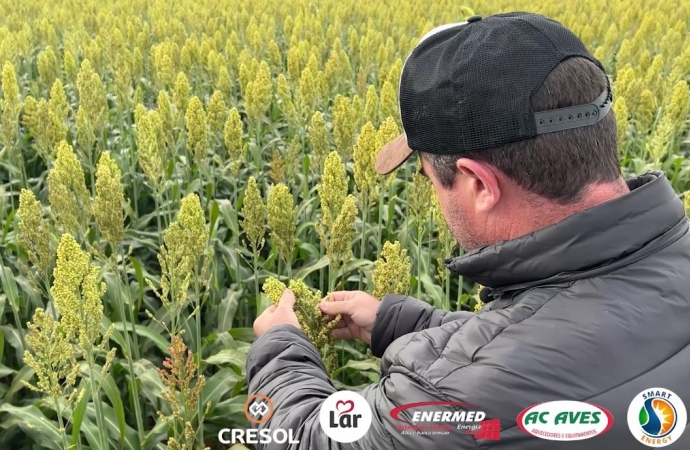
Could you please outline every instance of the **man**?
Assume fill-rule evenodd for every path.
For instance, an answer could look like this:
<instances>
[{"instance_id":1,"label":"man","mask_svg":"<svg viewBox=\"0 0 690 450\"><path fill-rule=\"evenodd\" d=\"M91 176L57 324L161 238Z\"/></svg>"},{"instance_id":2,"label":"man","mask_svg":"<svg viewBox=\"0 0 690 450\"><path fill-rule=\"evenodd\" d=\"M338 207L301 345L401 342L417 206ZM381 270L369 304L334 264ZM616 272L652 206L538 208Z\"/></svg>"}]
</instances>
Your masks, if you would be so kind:
<instances>
[{"instance_id":1,"label":"man","mask_svg":"<svg viewBox=\"0 0 690 450\"><path fill-rule=\"evenodd\" d=\"M616 148L616 123L611 107L611 90L603 68L574 34L552 20L533 14L512 13L443 26L425 36L407 59L401 76L400 103L404 134L383 148L376 162L380 174L390 173L417 152L424 172L431 180L452 233L467 253L446 263L450 270L486 286L480 295L487 303L481 313L441 311L410 297L391 295L379 302L364 292L339 292L321 306L323 313L343 316L335 337L363 339L381 359L381 381L362 390L374 414L368 434L353 443L340 444L328 438L319 424L319 408L324 399L336 391L325 374L318 353L301 332L292 308L295 298L287 291L278 306L267 310L253 325L258 336L248 355L249 392L269 396L276 411L261 428L297 429L298 449L591 449L622 450L647 448L629 429L627 417L629 404L640 391L660 386L690 403L690 236L683 206L664 175L655 171L626 181L621 177ZM613 415L613 427L595 438L571 442L537 439L516 426L518 413L532 405L555 400L585 401L607 409ZM446 435L402 434L390 412L403 404L434 401L466 402L483 410L487 419L500 419L500 440L483 439L456 429ZM689 430L670 448L690 449Z\"/></svg>"}]
</instances>

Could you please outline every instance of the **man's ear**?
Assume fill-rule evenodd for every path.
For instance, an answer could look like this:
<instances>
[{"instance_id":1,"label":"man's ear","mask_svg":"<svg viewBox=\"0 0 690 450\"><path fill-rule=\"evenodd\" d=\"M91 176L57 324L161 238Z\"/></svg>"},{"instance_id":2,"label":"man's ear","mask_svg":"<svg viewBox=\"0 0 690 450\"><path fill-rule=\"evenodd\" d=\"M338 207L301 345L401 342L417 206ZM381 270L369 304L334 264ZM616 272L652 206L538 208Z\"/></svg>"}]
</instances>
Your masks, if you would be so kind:
<instances>
[{"instance_id":1,"label":"man's ear","mask_svg":"<svg viewBox=\"0 0 690 450\"><path fill-rule=\"evenodd\" d=\"M475 207L477 212L488 212L497 204L500 198L500 194L499 180L495 171L490 165L482 162L466 158L461 158L456 161L456 166L460 175L461 175L463 186L469 189L475 200Z\"/></svg>"}]
</instances>

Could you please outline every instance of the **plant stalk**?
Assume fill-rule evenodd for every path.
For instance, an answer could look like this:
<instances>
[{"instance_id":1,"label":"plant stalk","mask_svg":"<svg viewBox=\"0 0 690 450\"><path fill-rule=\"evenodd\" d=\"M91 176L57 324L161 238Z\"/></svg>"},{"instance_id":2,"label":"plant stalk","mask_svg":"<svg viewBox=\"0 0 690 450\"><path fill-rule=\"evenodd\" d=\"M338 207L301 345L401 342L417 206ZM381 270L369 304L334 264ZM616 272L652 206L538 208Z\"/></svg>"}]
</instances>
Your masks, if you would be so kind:
<instances>
[{"instance_id":1,"label":"plant stalk","mask_svg":"<svg viewBox=\"0 0 690 450\"><path fill-rule=\"evenodd\" d=\"M65 426L62 415L62 409L57 398L53 398L54 405L56 409L58 420L59 425L60 429L59 430L62 440L63 450L69 450L70 448L69 444L68 444Z\"/></svg>"},{"instance_id":2,"label":"plant stalk","mask_svg":"<svg viewBox=\"0 0 690 450\"><path fill-rule=\"evenodd\" d=\"M143 444L145 437L144 427L140 401L133 364L133 359L132 344L130 340L130 336L125 313L124 297L121 290L120 283L123 279L119 264L116 264L116 272L118 276L117 289L118 302L117 302L121 319L124 327L125 347L126 356L128 367L130 374L129 382L134 402L135 415L137 426L137 430L140 444ZM136 336L135 328L135 323L132 319L132 334ZM124 262L124 256L122 253L121 256ZM122 250L122 244L119 249ZM130 306L130 313L132 309Z\"/></svg>"},{"instance_id":3,"label":"plant stalk","mask_svg":"<svg viewBox=\"0 0 690 450\"><path fill-rule=\"evenodd\" d=\"M110 449L106 436L108 431L104 424L104 415L100 399L99 392L94 381L95 377L94 375L95 371L94 366L93 350L89 350L88 355L89 377L89 381L92 393L92 399L95 405L97 426L100 432L99 436L101 443L103 449Z\"/></svg>"}]
</instances>

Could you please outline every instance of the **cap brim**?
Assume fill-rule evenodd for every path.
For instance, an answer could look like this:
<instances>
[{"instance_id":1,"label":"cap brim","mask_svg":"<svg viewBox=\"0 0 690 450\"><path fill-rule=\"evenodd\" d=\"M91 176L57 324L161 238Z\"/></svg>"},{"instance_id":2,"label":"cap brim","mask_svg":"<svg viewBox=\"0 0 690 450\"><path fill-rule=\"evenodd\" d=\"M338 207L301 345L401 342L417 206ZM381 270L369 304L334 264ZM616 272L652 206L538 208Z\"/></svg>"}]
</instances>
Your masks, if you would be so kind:
<instances>
[{"instance_id":1,"label":"cap brim","mask_svg":"<svg viewBox=\"0 0 690 450\"><path fill-rule=\"evenodd\" d=\"M385 175L389 174L398 168L411 157L414 152L407 144L407 139L405 134L402 134L384 146L378 153L375 166L376 170L379 175Z\"/></svg>"}]
</instances>

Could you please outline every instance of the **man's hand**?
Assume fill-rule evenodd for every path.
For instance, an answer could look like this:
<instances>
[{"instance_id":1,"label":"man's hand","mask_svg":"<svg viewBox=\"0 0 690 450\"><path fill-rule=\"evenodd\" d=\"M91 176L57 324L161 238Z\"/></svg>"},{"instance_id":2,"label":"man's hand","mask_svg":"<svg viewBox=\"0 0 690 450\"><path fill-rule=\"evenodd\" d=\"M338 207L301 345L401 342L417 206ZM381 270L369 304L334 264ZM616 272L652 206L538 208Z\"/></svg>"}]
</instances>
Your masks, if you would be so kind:
<instances>
[{"instance_id":1,"label":"man's hand","mask_svg":"<svg viewBox=\"0 0 690 450\"><path fill-rule=\"evenodd\" d=\"M319 305L322 312L331 316L341 315L341 319L337 325L333 333L336 339L358 339L370 344L372 331L376 317L379 301L371 295L361 291L341 291L330 294L330 301L322 302Z\"/></svg>"},{"instance_id":2,"label":"man's hand","mask_svg":"<svg viewBox=\"0 0 690 450\"><path fill-rule=\"evenodd\" d=\"M294 325L295 327L300 328L298 320L293 310L295 302L294 292L287 290L282 295L277 306L273 305L269 307L254 321L253 327L257 337L264 333L274 326L284 324Z\"/></svg>"}]
</instances>

